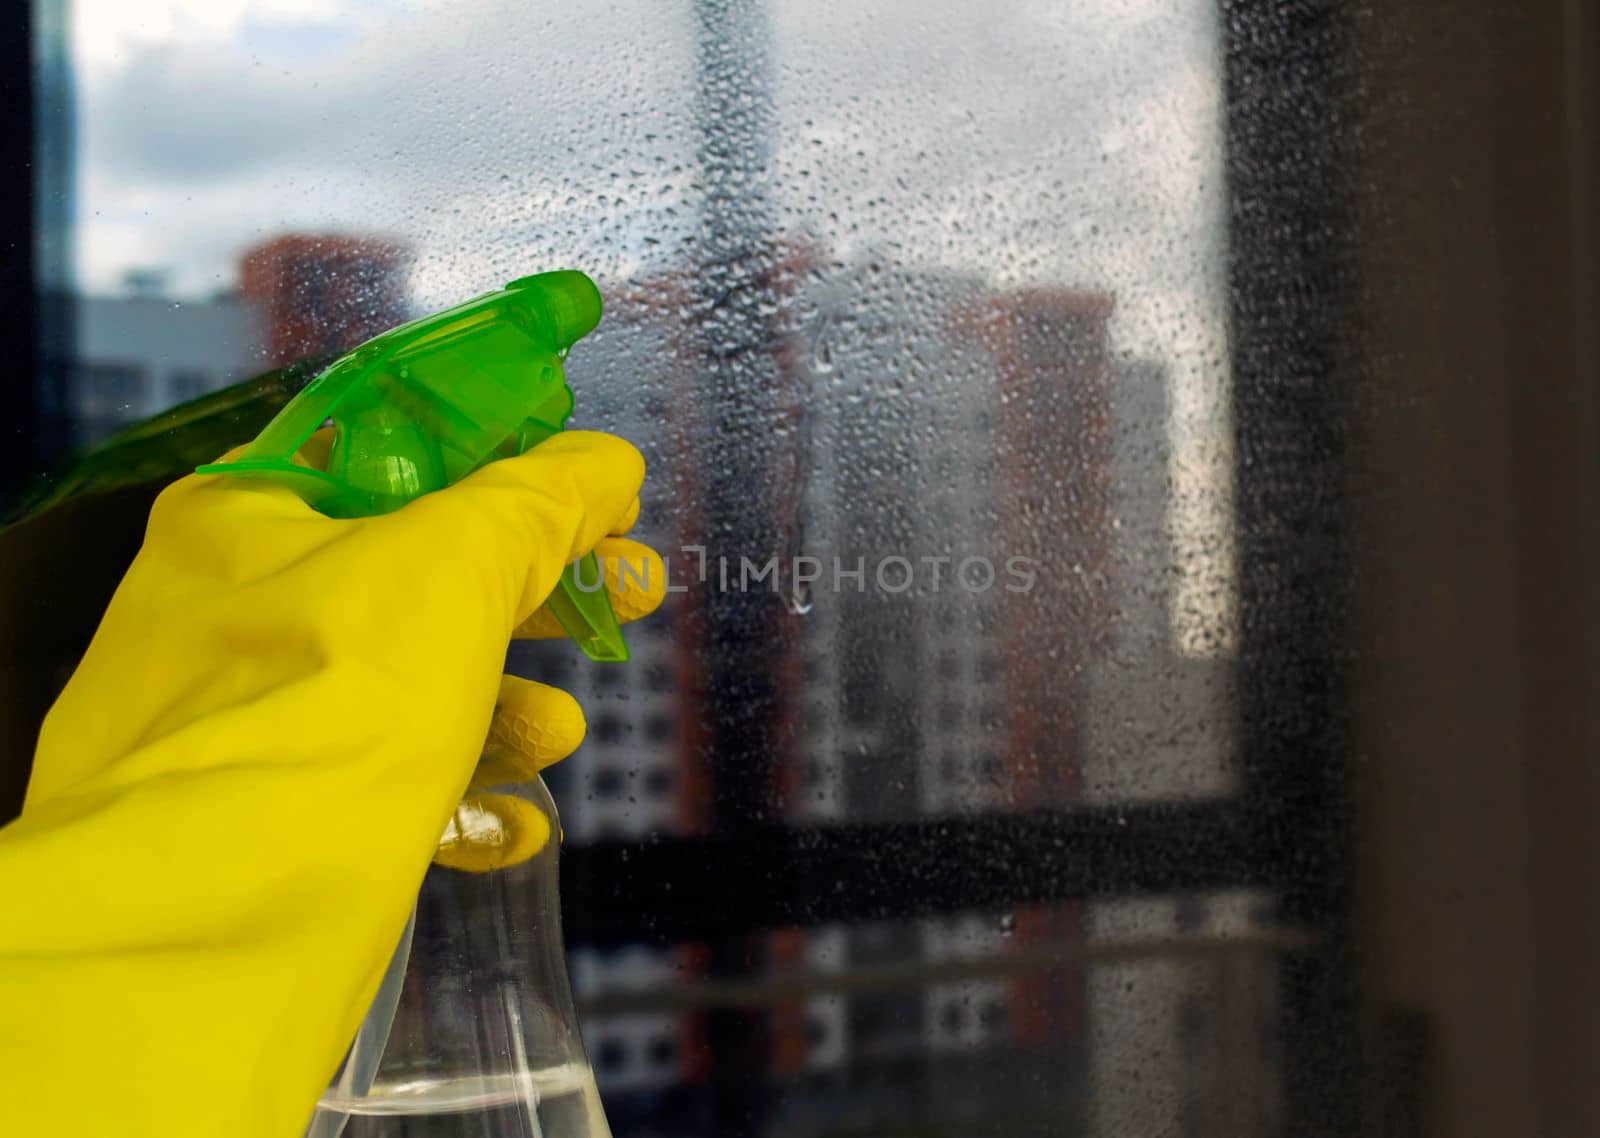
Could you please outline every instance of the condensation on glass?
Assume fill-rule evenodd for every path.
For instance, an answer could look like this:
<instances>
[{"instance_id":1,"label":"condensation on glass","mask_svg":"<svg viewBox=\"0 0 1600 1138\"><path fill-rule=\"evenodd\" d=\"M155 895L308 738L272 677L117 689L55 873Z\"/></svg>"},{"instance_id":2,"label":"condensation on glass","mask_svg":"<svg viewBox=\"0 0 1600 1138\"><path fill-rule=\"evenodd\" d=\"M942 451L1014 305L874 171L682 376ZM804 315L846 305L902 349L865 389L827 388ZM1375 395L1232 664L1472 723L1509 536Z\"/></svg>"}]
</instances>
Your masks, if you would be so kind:
<instances>
[{"instance_id":1,"label":"condensation on glass","mask_svg":"<svg viewBox=\"0 0 1600 1138\"><path fill-rule=\"evenodd\" d=\"M518 646L517 668L575 692L589 715L589 742L552 777L570 844L729 833L743 826L840 827L1221 799L1237 789L1221 41L1212 3L703 2L283 4L78 0L71 29L79 114L75 246L80 334L72 384L85 437L285 361L344 348L395 322L550 267L580 267L599 280L609 311L568 364L580 423L635 440L651 463L638 534L667 554L672 592L663 614L631 629L632 663L597 667L563 645ZM924 1110L1036 1132L1159 1133L1198 1117L1231 1136L1270 1131L1277 1074L1264 1032L1283 950L1251 894L1172 895L812 925L770 932L748 981L771 1030L773 1096L761 1132L818 1133L915 1121ZM577 953L573 968L596 1071L618 1134L694 1131L669 1105L710 1077L703 1013L731 979L700 944L643 944Z\"/></svg>"}]
</instances>

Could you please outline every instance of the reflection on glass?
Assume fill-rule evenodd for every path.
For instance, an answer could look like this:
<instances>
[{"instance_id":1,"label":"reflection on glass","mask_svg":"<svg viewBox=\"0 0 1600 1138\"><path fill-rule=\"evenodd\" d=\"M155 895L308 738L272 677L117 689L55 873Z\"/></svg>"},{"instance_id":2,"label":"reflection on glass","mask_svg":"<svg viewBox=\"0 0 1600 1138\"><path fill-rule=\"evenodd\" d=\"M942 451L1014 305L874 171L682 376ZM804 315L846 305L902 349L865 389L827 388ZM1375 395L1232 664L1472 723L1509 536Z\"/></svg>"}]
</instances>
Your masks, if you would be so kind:
<instances>
[{"instance_id":1,"label":"reflection on glass","mask_svg":"<svg viewBox=\"0 0 1600 1138\"><path fill-rule=\"evenodd\" d=\"M973 1133L1273 1133L1281 1120L1272 1037L1280 961L1303 943L1260 923L1261 898L1237 893L1170 896L1074 906L954 914L915 921L823 925L768 934L766 969L732 982L707 977L692 946L576 953L573 963L598 1078L609 1088L612 1119L662 1115L675 1101L660 1093L710 1062L697 1021L709 1008L730 1005L760 1008L771 1018L773 1082L781 1088L773 1132L850 1132Z\"/></svg>"}]
</instances>

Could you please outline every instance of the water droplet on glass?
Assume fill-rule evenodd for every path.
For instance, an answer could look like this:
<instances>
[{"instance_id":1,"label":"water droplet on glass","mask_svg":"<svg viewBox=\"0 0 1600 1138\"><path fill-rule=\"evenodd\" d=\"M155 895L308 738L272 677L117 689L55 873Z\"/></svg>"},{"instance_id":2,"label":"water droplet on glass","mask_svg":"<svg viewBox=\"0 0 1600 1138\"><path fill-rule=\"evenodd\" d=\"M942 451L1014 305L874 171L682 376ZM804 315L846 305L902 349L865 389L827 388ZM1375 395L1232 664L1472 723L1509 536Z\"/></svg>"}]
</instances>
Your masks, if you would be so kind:
<instances>
[{"instance_id":1,"label":"water droplet on glass","mask_svg":"<svg viewBox=\"0 0 1600 1138\"><path fill-rule=\"evenodd\" d=\"M832 346L825 338L825 334L818 339L814 352L813 369L817 374L830 374L834 369L834 363Z\"/></svg>"}]
</instances>

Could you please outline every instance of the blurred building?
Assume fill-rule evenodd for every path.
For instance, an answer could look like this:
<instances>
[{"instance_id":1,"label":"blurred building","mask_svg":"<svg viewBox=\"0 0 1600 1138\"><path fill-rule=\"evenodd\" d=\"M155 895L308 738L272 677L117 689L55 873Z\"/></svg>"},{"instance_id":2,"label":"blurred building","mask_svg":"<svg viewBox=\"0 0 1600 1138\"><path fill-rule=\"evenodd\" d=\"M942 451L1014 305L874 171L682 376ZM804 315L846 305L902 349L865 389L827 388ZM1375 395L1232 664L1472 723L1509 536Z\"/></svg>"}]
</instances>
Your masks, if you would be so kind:
<instances>
[{"instance_id":1,"label":"blurred building","mask_svg":"<svg viewBox=\"0 0 1600 1138\"><path fill-rule=\"evenodd\" d=\"M809 332L773 346L789 373L793 418L771 438L777 549L749 551L751 565L729 564L727 587L770 593L794 615L771 659L782 694L768 714L793 716L774 761L772 801L792 825L825 825L1072 805L1078 797L1084 735L1082 665L1104 640L1104 599L1091 584L1109 575L1108 296L1080 291L996 291L979 279L945 271L890 272L866 258L825 278L794 272L781 299ZM703 611L689 596L723 587L719 565L702 568L689 550L704 544L702 488L683 484L709 428L671 280L608 290L608 319L573 358L577 421L625 434L643 449L652 472L636 534L672 557L674 583L689 590L629 635L635 658L626 667L587 667L567 653L542 653L539 677L574 687L590 712L590 739L563 771L566 829L578 841L701 831L712 809L705 766ZM894 1062L922 1053L964 1055L1021 1043L1057 1051L1083 1048L1082 975L1067 969L1039 978L966 981L852 996L817 995L777 1006L771 1027L773 1073L795 1077ZM767 955L772 969L889 966L995 953L1045 939L1082 941L1077 912L1023 917L1015 928L975 915L772 934ZM698 1031L692 1014L600 1018L584 1025L602 1087L663 1087L694 1077ZM624 991L645 974L694 975L694 956L642 948L623 955L583 951L574 967L581 990ZM1034 516L1072 517L1074 528L1037 532ZM1075 645L1072 659L1027 652L1037 643ZM1036 567L1033 587L1007 563L1019 555ZM796 591L792 576L801 557L817 579ZM755 577L775 555L776 577Z\"/></svg>"},{"instance_id":2,"label":"blurred building","mask_svg":"<svg viewBox=\"0 0 1600 1138\"><path fill-rule=\"evenodd\" d=\"M75 304L75 349L69 367L69 389L79 442L91 443L120 427L264 370L261 351L265 326L259 311L233 297L181 303L161 294L158 281L139 279L130 295L78 298Z\"/></svg>"},{"instance_id":3,"label":"blurred building","mask_svg":"<svg viewBox=\"0 0 1600 1138\"><path fill-rule=\"evenodd\" d=\"M1173 508L1171 373L1164 361L1114 360L1109 375L1108 469L1110 477L1106 503L1112 518L1109 571L1103 586L1105 640L1085 685L1087 744L1081 778L1086 802L1105 804L1134 800L1193 801L1235 793L1239 785L1229 721L1214 714L1215 707L1233 705L1233 668L1226 656L1185 654L1178 650L1173 609L1178 560L1168 513Z\"/></svg>"},{"instance_id":4,"label":"blurred building","mask_svg":"<svg viewBox=\"0 0 1600 1138\"><path fill-rule=\"evenodd\" d=\"M657 616L627 629L631 660L624 664L590 664L570 644L524 645L518 649L532 676L572 692L584 706L589 729L583 748L548 773L570 841L590 842L692 832L702 827L705 798L694 733L700 728L694 660L685 650L695 624L684 593L674 593ZM667 554L671 579L678 587L695 582L696 565L675 552L684 544L684 509L670 478L682 466L677 434L687 417L675 401L685 391L686 377L674 375L679 329L660 302L671 282L649 282L607 289L605 321L578 346L567 368L576 403L570 426L603 429L626 436L640 448L651 471L631 536ZM700 1066L697 1018L684 1014L642 1013L584 1018L582 1031L600 1085L610 1093L647 1093L692 1080ZM579 998L659 987L701 971L697 955L689 948L657 948L639 945L616 951L576 950L571 957L573 983Z\"/></svg>"},{"instance_id":5,"label":"blurred building","mask_svg":"<svg viewBox=\"0 0 1600 1138\"><path fill-rule=\"evenodd\" d=\"M1088 683L1107 645L1113 553L1121 529L1112 525L1114 404L1112 400L1109 322L1115 302L1106 292L1034 287L988 297L972 316L994 354L997 385L1000 550L1028 573L1029 586L1002 591L993 647L1003 660L1005 788L1013 809L1066 809L1084 804L1083 775L1090 743ZM1004 1028L1017 1044L1086 1050L1085 975L1081 963L1028 974L1008 985L1011 1011ZM1034 946L1085 946L1083 907L1070 904L1016 915L1011 944L1022 951ZM1165 432L1165 422L1129 424L1131 430Z\"/></svg>"},{"instance_id":6,"label":"blurred building","mask_svg":"<svg viewBox=\"0 0 1600 1138\"><path fill-rule=\"evenodd\" d=\"M411 317L406 301L405 249L398 245L359 237L285 235L247 251L240 260L240 290L204 300L175 300L164 273L153 269L129 270L119 295L78 297L71 306L72 347L66 368L68 399L79 443L92 443L115 429L262 371L307 357L326 356L345 350Z\"/></svg>"},{"instance_id":7,"label":"blurred building","mask_svg":"<svg viewBox=\"0 0 1600 1138\"><path fill-rule=\"evenodd\" d=\"M245 252L240 262L239 287L241 296L260 310L265 324L265 354L268 366L279 366L301 358L342 352L408 319L404 272L409 255L405 246L368 237L295 234L276 237Z\"/></svg>"},{"instance_id":8,"label":"blurred building","mask_svg":"<svg viewBox=\"0 0 1600 1138\"><path fill-rule=\"evenodd\" d=\"M1091 905L1087 921L1090 942L1173 944L1174 950L1092 970L1086 985L1085 1012L1092 1041L1094 1114L1102 1127L1209 1137L1271 1133L1278 1075L1269 1045L1277 979L1271 954L1249 944L1261 898L1239 895L1129 898ZM1085 744L1080 774L1083 802L1102 806L1191 801L1227 795L1238 790L1232 740L1213 708L1233 705L1231 663L1224 658L1187 656L1177 651L1171 608L1177 565L1171 530L1171 375L1164 361L1115 360L1108 371L1108 571L1104 589L1104 642L1082 687ZM1238 937L1237 949L1189 954L1175 946L1209 937Z\"/></svg>"}]
</instances>

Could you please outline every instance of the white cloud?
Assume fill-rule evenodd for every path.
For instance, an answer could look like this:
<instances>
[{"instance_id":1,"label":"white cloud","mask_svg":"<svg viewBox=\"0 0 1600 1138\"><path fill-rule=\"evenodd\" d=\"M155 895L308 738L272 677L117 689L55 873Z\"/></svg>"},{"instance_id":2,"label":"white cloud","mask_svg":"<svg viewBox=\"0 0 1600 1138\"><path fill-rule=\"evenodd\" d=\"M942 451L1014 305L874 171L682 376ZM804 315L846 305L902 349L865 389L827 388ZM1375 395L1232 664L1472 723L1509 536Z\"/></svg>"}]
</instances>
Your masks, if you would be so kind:
<instances>
[{"instance_id":1,"label":"white cloud","mask_svg":"<svg viewBox=\"0 0 1600 1138\"><path fill-rule=\"evenodd\" d=\"M247 26L330 24L351 18L373 8L409 6L406 0L394 0L388 5L342 3L338 0L71 0L74 47L78 60L91 67L105 66L156 45L216 46L234 42Z\"/></svg>"}]
</instances>

